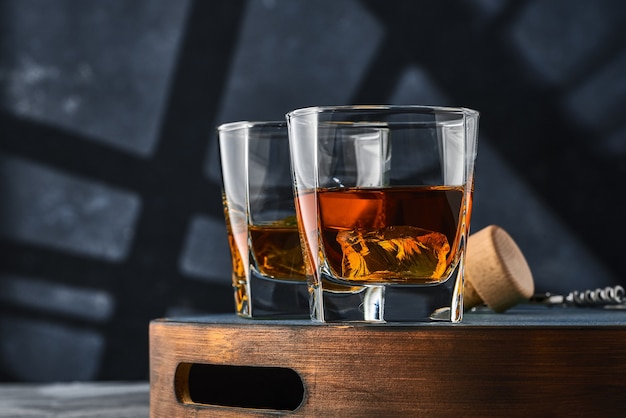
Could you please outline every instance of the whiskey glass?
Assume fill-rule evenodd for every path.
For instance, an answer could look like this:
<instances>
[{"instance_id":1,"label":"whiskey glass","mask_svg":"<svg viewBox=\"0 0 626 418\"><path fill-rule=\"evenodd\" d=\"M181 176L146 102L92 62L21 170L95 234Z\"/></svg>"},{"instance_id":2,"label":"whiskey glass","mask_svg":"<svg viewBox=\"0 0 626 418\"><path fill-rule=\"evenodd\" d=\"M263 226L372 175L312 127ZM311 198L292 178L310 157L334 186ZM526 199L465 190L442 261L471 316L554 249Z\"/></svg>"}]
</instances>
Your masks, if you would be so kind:
<instances>
[{"instance_id":1,"label":"whiskey glass","mask_svg":"<svg viewBox=\"0 0 626 418\"><path fill-rule=\"evenodd\" d=\"M305 256L306 272L311 300L311 318L318 322L355 322L376 323L445 321L460 322L463 315L463 273L472 204L479 113L471 109L416 106L332 106L297 109L287 114L297 216Z\"/></svg>"},{"instance_id":2,"label":"whiskey glass","mask_svg":"<svg viewBox=\"0 0 626 418\"><path fill-rule=\"evenodd\" d=\"M248 318L296 318L309 316L309 299L302 253L296 220L292 184L287 126L285 121L239 121L221 125L217 128L222 172L222 198L232 262L232 280L237 315Z\"/></svg>"}]
</instances>

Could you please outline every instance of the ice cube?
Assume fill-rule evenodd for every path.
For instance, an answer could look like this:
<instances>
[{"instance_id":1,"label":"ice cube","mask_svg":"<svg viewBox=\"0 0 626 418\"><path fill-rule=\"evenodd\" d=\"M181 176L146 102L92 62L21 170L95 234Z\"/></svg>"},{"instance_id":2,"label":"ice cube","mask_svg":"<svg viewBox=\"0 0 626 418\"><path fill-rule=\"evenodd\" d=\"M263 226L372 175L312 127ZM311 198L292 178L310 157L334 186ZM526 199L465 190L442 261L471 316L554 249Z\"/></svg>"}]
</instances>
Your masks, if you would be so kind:
<instances>
[{"instance_id":1,"label":"ice cube","mask_svg":"<svg viewBox=\"0 0 626 418\"><path fill-rule=\"evenodd\" d=\"M336 239L340 245L343 253L342 266L342 277L347 278L357 278L365 280L378 278L407 276L413 278L417 277L437 279L442 277L447 268L446 258L451 249L446 236L440 233L412 226L391 226L386 228L370 230L358 229L339 232Z\"/></svg>"}]
</instances>

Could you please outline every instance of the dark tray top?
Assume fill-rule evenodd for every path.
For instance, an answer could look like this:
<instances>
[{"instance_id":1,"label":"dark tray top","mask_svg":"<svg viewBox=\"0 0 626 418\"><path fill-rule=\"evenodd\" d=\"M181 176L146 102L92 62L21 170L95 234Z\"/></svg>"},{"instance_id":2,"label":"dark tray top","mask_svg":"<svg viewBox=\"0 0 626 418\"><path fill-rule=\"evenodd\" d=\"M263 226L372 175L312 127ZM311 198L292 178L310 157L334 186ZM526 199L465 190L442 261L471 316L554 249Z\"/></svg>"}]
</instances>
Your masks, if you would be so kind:
<instances>
[{"instance_id":1,"label":"dark tray top","mask_svg":"<svg viewBox=\"0 0 626 418\"><path fill-rule=\"evenodd\" d=\"M248 326L257 324L266 326L270 325L281 326L316 326L399 327L521 327L529 326L536 327L626 327L626 307L599 308L563 307L549 307L538 305L521 305L502 313L495 313L487 308L480 307L465 313L463 321L459 325L445 322L417 323L373 324L337 323L327 324L315 323L306 319L249 319L241 318L234 314L212 314L208 315L176 317L159 319L158 321L206 324L220 324Z\"/></svg>"}]
</instances>

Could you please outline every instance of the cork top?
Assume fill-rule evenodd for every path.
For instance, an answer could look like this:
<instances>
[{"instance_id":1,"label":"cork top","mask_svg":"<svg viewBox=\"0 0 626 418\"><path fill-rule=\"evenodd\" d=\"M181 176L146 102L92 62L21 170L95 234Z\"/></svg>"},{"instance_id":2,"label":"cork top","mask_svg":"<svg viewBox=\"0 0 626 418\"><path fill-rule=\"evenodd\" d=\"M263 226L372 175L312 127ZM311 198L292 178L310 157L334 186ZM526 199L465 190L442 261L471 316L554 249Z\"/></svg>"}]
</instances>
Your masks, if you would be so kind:
<instances>
[{"instance_id":1,"label":"cork top","mask_svg":"<svg viewBox=\"0 0 626 418\"><path fill-rule=\"evenodd\" d=\"M491 225L470 236L467 247L465 269L465 288L464 305L466 310L483 303L497 312L503 312L509 308L521 302L527 301L534 294L534 283L530 268L522 252L507 232L496 225Z\"/></svg>"}]
</instances>

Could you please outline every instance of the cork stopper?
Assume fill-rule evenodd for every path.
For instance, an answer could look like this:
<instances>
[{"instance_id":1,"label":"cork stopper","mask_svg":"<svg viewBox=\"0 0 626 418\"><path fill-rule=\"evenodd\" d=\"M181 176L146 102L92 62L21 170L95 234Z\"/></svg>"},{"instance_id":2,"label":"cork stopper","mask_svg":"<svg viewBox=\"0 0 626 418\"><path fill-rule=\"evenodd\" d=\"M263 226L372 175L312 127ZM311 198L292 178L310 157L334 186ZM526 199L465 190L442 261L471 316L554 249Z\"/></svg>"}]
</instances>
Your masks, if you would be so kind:
<instances>
[{"instance_id":1,"label":"cork stopper","mask_svg":"<svg viewBox=\"0 0 626 418\"><path fill-rule=\"evenodd\" d=\"M470 236L467 244L465 269L464 306L466 310L484 303L495 312L503 312L509 308L521 302L527 301L534 294L534 284L531 271L523 254L509 234L501 228L495 225L490 225Z\"/></svg>"}]
</instances>

